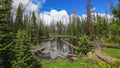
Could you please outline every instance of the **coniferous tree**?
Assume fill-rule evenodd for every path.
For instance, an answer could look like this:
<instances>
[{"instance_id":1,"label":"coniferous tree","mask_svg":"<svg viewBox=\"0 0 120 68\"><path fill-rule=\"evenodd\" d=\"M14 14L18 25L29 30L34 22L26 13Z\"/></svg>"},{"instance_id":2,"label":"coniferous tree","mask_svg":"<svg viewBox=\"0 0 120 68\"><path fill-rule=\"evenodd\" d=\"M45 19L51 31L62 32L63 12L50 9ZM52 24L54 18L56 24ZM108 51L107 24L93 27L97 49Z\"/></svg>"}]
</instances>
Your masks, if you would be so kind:
<instances>
[{"instance_id":1,"label":"coniferous tree","mask_svg":"<svg viewBox=\"0 0 120 68\"><path fill-rule=\"evenodd\" d=\"M110 34L109 28L108 24L109 26L108 21L108 14L106 8L105 11L105 15L106 13L104 21L106 29L106 36L108 36L109 38Z\"/></svg>"},{"instance_id":2,"label":"coniferous tree","mask_svg":"<svg viewBox=\"0 0 120 68\"><path fill-rule=\"evenodd\" d=\"M63 30L64 27L61 21L56 23L58 24L56 25L57 27L57 33L58 35L62 35L63 33L64 28Z\"/></svg>"},{"instance_id":3,"label":"coniferous tree","mask_svg":"<svg viewBox=\"0 0 120 68\"><path fill-rule=\"evenodd\" d=\"M96 20L97 20L94 24L94 29L93 29L95 37L96 36L100 36L98 37L105 36L107 32L106 29L106 24L104 23L106 23L105 19L98 14L97 13Z\"/></svg>"},{"instance_id":4,"label":"coniferous tree","mask_svg":"<svg viewBox=\"0 0 120 68\"><path fill-rule=\"evenodd\" d=\"M9 0L1 0L0 3L0 68L10 68L11 66L12 55L11 52L12 54L11 48L12 50L12 46L11 43L13 39L13 34L11 26L12 21L11 20L11 2L13 1Z\"/></svg>"},{"instance_id":5,"label":"coniferous tree","mask_svg":"<svg viewBox=\"0 0 120 68\"><path fill-rule=\"evenodd\" d=\"M118 2L117 7L112 7L112 12L114 16L116 19L116 23L120 25L120 0L118 0Z\"/></svg>"},{"instance_id":6,"label":"coniferous tree","mask_svg":"<svg viewBox=\"0 0 120 68\"><path fill-rule=\"evenodd\" d=\"M23 29L23 15L22 8L22 4L19 4L16 14L15 24L16 28L15 26L16 31L19 29Z\"/></svg>"},{"instance_id":7,"label":"coniferous tree","mask_svg":"<svg viewBox=\"0 0 120 68\"><path fill-rule=\"evenodd\" d=\"M26 30L23 30L19 29L16 34L16 38L13 43L15 44L13 44L14 46L14 51L13 49L14 53L14 57L13 55L14 59L12 62L12 68L35 68L33 67L37 68L41 68L39 63L37 62L39 61L37 61L33 58L31 53L30 50L30 38L26 32L24 31Z\"/></svg>"},{"instance_id":8,"label":"coniferous tree","mask_svg":"<svg viewBox=\"0 0 120 68\"><path fill-rule=\"evenodd\" d=\"M37 26L36 21L36 17L34 12L32 12L31 23L31 30L30 28L31 32L31 41L35 40L37 37Z\"/></svg>"},{"instance_id":9,"label":"coniferous tree","mask_svg":"<svg viewBox=\"0 0 120 68\"><path fill-rule=\"evenodd\" d=\"M76 30L77 34L76 32L77 36L77 37L81 35L82 33L81 22L78 16L77 18L77 27L76 28L77 32Z\"/></svg>"}]
</instances>

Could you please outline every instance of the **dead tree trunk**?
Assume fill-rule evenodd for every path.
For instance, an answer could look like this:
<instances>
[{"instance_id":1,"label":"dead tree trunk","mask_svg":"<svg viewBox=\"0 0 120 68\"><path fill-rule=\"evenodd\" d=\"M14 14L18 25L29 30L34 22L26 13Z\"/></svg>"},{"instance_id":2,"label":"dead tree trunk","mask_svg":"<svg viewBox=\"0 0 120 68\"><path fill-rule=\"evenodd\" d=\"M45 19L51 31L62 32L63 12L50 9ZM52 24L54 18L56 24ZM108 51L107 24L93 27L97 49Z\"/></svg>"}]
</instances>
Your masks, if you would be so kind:
<instances>
[{"instance_id":1,"label":"dead tree trunk","mask_svg":"<svg viewBox=\"0 0 120 68\"><path fill-rule=\"evenodd\" d=\"M102 51L102 47L101 49L102 44L97 40L95 40L94 45L94 49L93 54L94 54L99 58L104 61L110 64L111 64L116 60L105 53L103 52Z\"/></svg>"},{"instance_id":2,"label":"dead tree trunk","mask_svg":"<svg viewBox=\"0 0 120 68\"><path fill-rule=\"evenodd\" d=\"M87 29L87 35L92 35L92 18L91 11L92 13L91 7L91 3L90 5L91 0L87 0L86 3L87 1L87 7L86 5L87 13L87 23L88 23L87 27L88 31Z\"/></svg>"}]
</instances>

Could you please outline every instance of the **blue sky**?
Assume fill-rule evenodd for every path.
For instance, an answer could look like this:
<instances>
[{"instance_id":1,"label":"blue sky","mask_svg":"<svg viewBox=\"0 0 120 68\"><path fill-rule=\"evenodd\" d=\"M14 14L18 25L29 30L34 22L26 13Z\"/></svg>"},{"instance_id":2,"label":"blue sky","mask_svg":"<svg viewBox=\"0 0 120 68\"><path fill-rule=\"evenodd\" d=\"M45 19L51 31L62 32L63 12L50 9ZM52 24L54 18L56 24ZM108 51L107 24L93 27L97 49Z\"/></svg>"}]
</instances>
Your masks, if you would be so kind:
<instances>
[{"instance_id":1,"label":"blue sky","mask_svg":"<svg viewBox=\"0 0 120 68\"><path fill-rule=\"evenodd\" d=\"M66 10L69 15L75 7L77 11L78 16L79 15L81 15L86 13L86 0L46 0L46 1L43 5L42 3L42 7L41 10L44 11L49 11L53 9L57 10L58 11L62 10ZM110 4L109 0L91 0L92 7L95 8L95 12L104 13L105 11L105 7L106 7L109 14L111 14L110 9ZM113 3L116 4L117 2L117 0L113 0Z\"/></svg>"},{"instance_id":2,"label":"blue sky","mask_svg":"<svg viewBox=\"0 0 120 68\"><path fill-rule=\"evenodd\" d=\"M23 7L25 7L25 6L29 1L29 3L26 8L24 12L25 15L29 15L32 11L34 11L36 15L37 16L39 8L40 8L40 17L43 18L44 18L45 23L48 24L50 24L54 19L54 22L61 21L65 24L68 23L69 23L69 16L73 9L76 8L76 11L78 12L76 12L79 17L86 17L86 0L29 0L31 1L27 0L13 0L12 7L13 7L12 9L12 13L15 19L17 9L19 4L22 3ZM98 15L105 16L105 8L107 8L107 10L109 14L108 13L108 18L111 19L112 17L110 9L110 4L109 0L91 0L92 8L96 9L94 11L98 13L100 14ZM113 0L114 5L118 4L117 3L117 0Z\"/></svg>"}]
</instances>

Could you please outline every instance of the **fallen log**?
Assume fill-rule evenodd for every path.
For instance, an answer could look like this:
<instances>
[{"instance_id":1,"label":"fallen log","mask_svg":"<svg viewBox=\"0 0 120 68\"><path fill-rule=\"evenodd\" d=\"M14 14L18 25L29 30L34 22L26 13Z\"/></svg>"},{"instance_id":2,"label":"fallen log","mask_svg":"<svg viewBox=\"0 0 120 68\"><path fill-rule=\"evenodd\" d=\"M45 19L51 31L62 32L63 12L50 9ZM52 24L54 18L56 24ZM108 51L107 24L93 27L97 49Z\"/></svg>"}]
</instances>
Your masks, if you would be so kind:
<instances>
[{"instance_id":1,"label":"fallen log","mask_svg":"<svg viewBox=\"0 0 120 68\"><path fill-rule=\"evenodd\" d=\"M99 40L95 40L94 42L94 46L93 53L94 54L99 58L104 61L110 64L112 64L115 60L115 59L111 57L102 51L102 44Z\"/></svg>"},{"instance_id":2,"label":"fallen log","mask_svg":"<svg viewBox=\"0 0 120 68\"><path fill-rule=\"evenodd\" d=\"M77 50L78 50L78 47L76 47L66 41L62 39L60 40L62 41L71 47Z\"/></svg>"},{"instance_id":3,"label":"fallen log","mask_svg":"<svg viewBox=\"0 0 120 68\"><path fill-rule=\"evenodd\" d=\"M103 47L109 48L120 49L120 46L107 46L103 45Z\"/></svg>"},{"instance_id":4,"label":"fallen log","mask_svg":"<svg viewBox=\"0 0 120 68\"><path fill-rule=\"evenodd\" d=\"M78 59L77 56L78 55L72 54L68 54L67 58L71 61L76 61Z\"/></svg>"},{"instance_id":5,"label":"fallen log","mask_svg":"<svg viewBox=\"0 0 120 68\"><path fill-rule=\"evenodd\" d=\"M95 51L94 50L94 54L102 60L110 64L112 64L115 60L116 59L109 57L111 56L108 56L101 52Z\"/></svg>"}]
</instances>

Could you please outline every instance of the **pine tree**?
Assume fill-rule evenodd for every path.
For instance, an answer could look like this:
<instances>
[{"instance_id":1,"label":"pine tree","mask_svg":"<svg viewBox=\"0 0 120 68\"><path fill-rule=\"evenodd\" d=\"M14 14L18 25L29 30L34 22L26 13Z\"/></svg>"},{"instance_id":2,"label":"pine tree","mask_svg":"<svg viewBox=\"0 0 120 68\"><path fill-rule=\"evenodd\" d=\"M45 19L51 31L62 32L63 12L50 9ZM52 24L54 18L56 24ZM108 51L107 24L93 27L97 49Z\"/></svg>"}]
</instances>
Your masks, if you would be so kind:
<instances>
[{"instance_id":1,"label":"pine tree","mask_svg":"<svg viewBox=\"0 0 120 68\"><path fill-rule=\"evenodd\" d=\"M97 20L94 24L94 29L93 29L95 37L96 36L100 36L98 37L105 36L107 32L106 27L106 22L104 18L97 14L96 19Z\"/></svg>"},{"instance_id":2,"label":"pine tree","mask_svg":"<svg viewBox=\"0 0 120 68\"><path fill-rule=\"evenodd\" d=\"M77 30L76 33L77 31L76 35L77 33L77 37L81 35L82 33L81 22L78 16L77 19L77 28L76 26Z\"/></svg>"},{"instance_id":3,"label":"pine tree","mask_svg":"<svg viewBox=\"0 0 120 68\"><path fill-rule=\"evenodd\" d=\"M31 23L31 41L35 40L36 38L37 40L37 34L38 36L37 31L37 26L36 21L36 17L34 12L32 12Z\"/></svg>"},{"instance_id":4,"label":"pine tree","mask_svg":"<svg viewBox=\"0 0 120 68\"><path fill-rule=\"evenodd\" d=\"M63 25L61 21L56 23L58 24L56 25L57 27L57 33L58 35L62 35L63 33L63 29L64 31L63 26Z\"/></svg>"},{"instance_id":5,"label":"pine tree","mask_svg":"<svg viewBox=\"0 0 120 68\"><path fill-rule=\"evenodd\" d=\"M15 24L16 28L15 26L16 31L19 29L23 29L23 19L22 21L23 17L22 6L22 4L19 4L16 14Z\"/></svg>"},{"instance_id":6,"label":"pine tree","mask_svg":"<svg viewBox=\"0 0 120 68\"><path fill-rule=\"evenodd\" d=\"M37 61L33 58L31 53L30 50L30 37L28 37L27 32L26 34L25 30L18 30L16 34L16 39L14 41L14 45L13 43L14 47L14 60L12 62L12 68L35 68L33 67L37 68L41 68L40 64L37 62L39 61Z\"/></svg>"},{"instance_id":7,"label":"pine tree","mask_svg":"<svg viewBox=\"0 0 120 68\"><path fill-rule=\"evenodd\" d=\"M12 54L11 48L12 50L12 46L11 43L13 39L13 34L11 26L12 21L11 20L11 0L1 0L0 3L0 68L10 68L11 67L11 63L10 65L12 59L12 55L11 52Z\"/></svg>"},{"instance_id":8,"label":"pine tree","mask_svg":"<svg viewBox=\"0 0 120 68\"><path fill-rule=\"evenodd\" d=\"M116 19L116 23L120 25L120 0L118 0L118 4L117 7L112 7L112 12L114 16Z\"/></svg>"}]
</instances>

